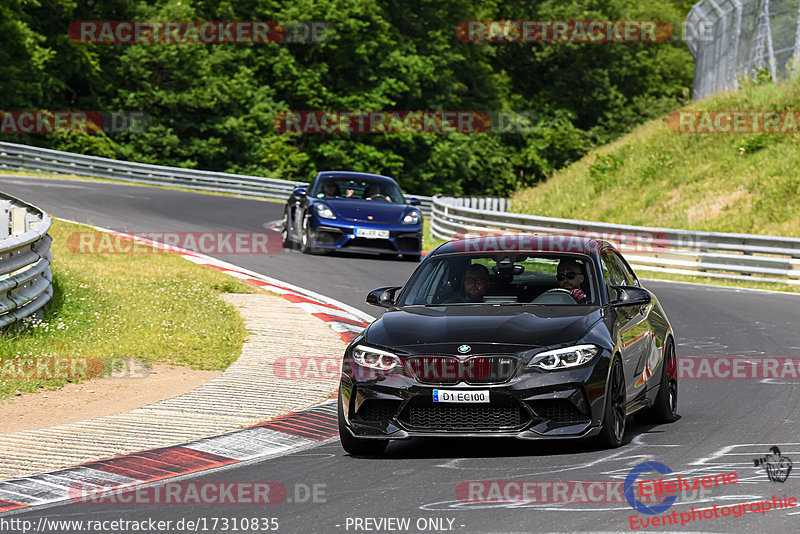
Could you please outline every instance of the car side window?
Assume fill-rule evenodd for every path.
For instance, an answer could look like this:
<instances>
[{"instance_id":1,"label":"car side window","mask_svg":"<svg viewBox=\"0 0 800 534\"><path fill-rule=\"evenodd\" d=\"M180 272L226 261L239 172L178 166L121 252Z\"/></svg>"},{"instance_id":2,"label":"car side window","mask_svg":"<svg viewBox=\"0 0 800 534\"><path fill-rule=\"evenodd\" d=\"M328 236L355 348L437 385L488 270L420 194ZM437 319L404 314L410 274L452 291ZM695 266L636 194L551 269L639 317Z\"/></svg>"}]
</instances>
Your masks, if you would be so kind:
<instances>
[{"instance_id":1,"label":"car side window","mask_svg":"<svg viewBox=\"0 0 800 534\"><path fill-rule=\"evenodd\" d=\"M434 263L429 263L420 274L420 279L425 282L422 284L417 284L418 288L416 292L409 294L405 299L405 305L419 305L436 304L435 297L439 292L437 288L443 288L449 275L450 269L449 263L445 261L441 261Z\"/></svg>"},{"instance_id":2,"label":"car side window","mask_svg":"<svg viewBox=\"0 0 800 534\"><path fill-rule=\"evenodd\" d=\"M628 285L628 283L618 261L610 251L605 251L600 254L600 262L609 302L617 298L617 291L611 286L620 285Z\"/></svg>"},{"instance_id":3,"label":"car side window","mask_svg":"<svg viewBox=\"0 0 800 534\"><path fill-rule=\"evenodd\" d=\"M619 267L620 272L621 272L626 280L627 285L638 286L640 285L636 276L630 267L621 255L617 253L614 253L614 258Z\"/></svg>"}]
</instances>

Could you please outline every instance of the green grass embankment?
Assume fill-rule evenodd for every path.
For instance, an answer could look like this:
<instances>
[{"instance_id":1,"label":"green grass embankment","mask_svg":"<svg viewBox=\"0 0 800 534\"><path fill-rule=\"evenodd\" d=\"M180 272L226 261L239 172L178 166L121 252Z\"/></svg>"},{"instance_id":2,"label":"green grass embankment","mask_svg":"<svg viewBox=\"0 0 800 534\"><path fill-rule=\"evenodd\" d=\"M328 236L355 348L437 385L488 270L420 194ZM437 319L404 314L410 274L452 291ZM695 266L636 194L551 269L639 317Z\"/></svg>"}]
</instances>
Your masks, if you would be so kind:
<instances>
[{"instance_id":1,"label":"green grass embankment","mask_svg":"<svg viewBox=\"0 0 800 534\"><path fill-rule=\"evenodd\" d=\"M142 364L162 363L206 370L223 370L239 357L246 334L244 323L235 309L217 297L221 292L251 292L255 290L219 272L196 265L170 253L122 254L77 254L67 248L68 237L74 232L93 231L90 227L55 220L50 232L52 238L54 299L43 320L34 322L20 332L0 337L0 401L19 392L30 392L43 388L54 389L62 386L69 380L57 378L66 375L70 381L106 375L133 360Z\"/></svg>"},{"instance_id":2,"label":"green grass embankment","mask_svg":"<svg viewBox=\"0 0 800 534\"><path fill-rule=\"evenodd\" d=\"M598 148L536 187L519 191L511 197L511 211L544 216L683 229L800 237L800 172L796 169L800 156L800 132L800 126L782 116L777 128L790 133L680 133L678 120L671 130L666 117L646 123L618 141ZM683 110L706 111L788 112L800 110L800 79L790 83L758 85L745 83L739 91L692 103ZM797 286L754 281L730 281L700 277L643 272L643 276L740 287L800 292Z\"/></svg>"},{"instance_id":3,"label":"green grass embankment","mask_svg":"<svg viewBox=\"0 0 800 534\"><path fill-rule=\"evenodd\" d=\"M726 232L735 232L800 237L800 173L797 168L800 157L800 134L761 133L751 134L677 133L669 130L665 117L647 123L614 143L598 148L536 187L517 192L511 199L512 211L531 214L627 224ZM692 103L685 110L736 111L777 111L800 110L800 80L790 84L746 85L737 92L724 94Z\"/></svg>"}]
</instances>

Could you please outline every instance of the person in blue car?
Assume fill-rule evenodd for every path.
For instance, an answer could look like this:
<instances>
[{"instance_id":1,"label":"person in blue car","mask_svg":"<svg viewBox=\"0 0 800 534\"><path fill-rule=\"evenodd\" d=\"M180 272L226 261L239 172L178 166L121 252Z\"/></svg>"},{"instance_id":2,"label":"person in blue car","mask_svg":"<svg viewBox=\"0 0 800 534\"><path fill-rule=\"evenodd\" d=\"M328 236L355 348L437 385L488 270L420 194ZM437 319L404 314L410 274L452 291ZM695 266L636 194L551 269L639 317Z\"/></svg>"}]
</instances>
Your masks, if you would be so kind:
<instances>
[{"instance_id":1,"label":"person in blue car","mask_svg":"<svg viewBox=\"0 0 800 534\"><path fill-rule=\"evenodd\" d=\"M365 192L365 199L370 200L379 200L383 201L392 202L392 198L383 193L380 184L376 183L370 183Z\"/></svg>"},{"instance_id":2,"label":"person in blue car","mask_svg":"<svg viewBox=\"0 0 800 534\"><path fill-rule=\"evenodd\" d=\"M318 197L330 198L339 197L341 196L340 190L336 182L332 181L326 181L323 185L323 191Z\"/></svg>"}]
</instances>

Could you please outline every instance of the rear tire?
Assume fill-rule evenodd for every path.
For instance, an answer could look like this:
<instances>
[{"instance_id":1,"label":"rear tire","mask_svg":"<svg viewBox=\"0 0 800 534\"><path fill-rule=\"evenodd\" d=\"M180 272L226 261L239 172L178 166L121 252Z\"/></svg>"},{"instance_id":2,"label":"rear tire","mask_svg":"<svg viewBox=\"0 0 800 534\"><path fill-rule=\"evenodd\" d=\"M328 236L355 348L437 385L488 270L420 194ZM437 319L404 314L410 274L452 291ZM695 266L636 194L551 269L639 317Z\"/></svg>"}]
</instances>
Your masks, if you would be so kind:
<instances>
[{"instance_id":1,"label":"rear tire","mask_svg":"<svg viewBox=\"0 0 800 534\"><path fill-rule=\"evenodd\" d=\"M612 364L606 396L605 411L601 430L597 437L599 444L605 448L618 448L622 443L626 425L626 390L623 370L619 357L615 357Z\"/></svg>"},{"instance_id":2,"label":"rear tire","mask_svg":"<svg viewBox=\"0 0 800 534\"><path fill-rule=\"evenodd\" d=\"M340 441L343 449L352 456L374 456L382 454L388 445L389 440L381 439L363 439L352 436L350 432L346 427L344 420L341 391L338 402L338 422Z\"/></svg>"},{"instance_id":3,"label":"rear tire","mask_svg":"<svg viewBox=\"0 0 800 534\"><path fill-rule=\"evenodd\" d=\"M283 222L282 223L281 236L283 240L283 248L293 248L293 244L291 239L290 230L290 220L289 211L287 208L284 212Z\"/></svg>"},{"instance_id":4,"label":"rear tire","mask_svg":"<svg viewBox=\"0 0 800 534\"><path fill-rule=\"evenodd\" d=\"M413 262L419 262L422 255L418 254L402 254L402 259L406 261Z\"/></svg>"},{"instance_id":5,"label":"rear tire","mask_svg":"<svg viewBox=\"0 0 800 534\"><path fill-rule=\"evenodd\" d=\"M649 408L635 415L637 422L652 423L670 423L677 420L678 387L677 378L677 362L675 354L674 344L669 340L665 349L665 357L661 372L659 389L653 405Z\"/></svg>"}]
</instances>

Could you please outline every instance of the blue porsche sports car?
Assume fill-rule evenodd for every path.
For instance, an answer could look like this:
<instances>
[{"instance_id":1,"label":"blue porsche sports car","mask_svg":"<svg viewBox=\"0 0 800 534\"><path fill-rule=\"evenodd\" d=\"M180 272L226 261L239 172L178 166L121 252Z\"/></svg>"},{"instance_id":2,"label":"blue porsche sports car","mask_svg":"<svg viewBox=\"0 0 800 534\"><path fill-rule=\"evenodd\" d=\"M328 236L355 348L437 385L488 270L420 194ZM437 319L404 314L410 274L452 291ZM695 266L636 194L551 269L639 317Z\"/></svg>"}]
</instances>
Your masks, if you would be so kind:
<instances>
[{"instance_id":1,"label":"blue porsche sports car","mask_svg":"<svg viewBox=\"0 0 800 534\"><path fill-rule=\"evenodd\" d=\"M412 197L407 203L400 188L392 178L375 174L341 171L328 171L318 173L310 189L299 187L295 189L285 208L283 220L283 230L284 246L289 247L296 243L304 253L334 250L366 251L397 254L409 259L418 260L422 249L422 214L419 208L420 201Z\"/></svg>"}]
</instances>

